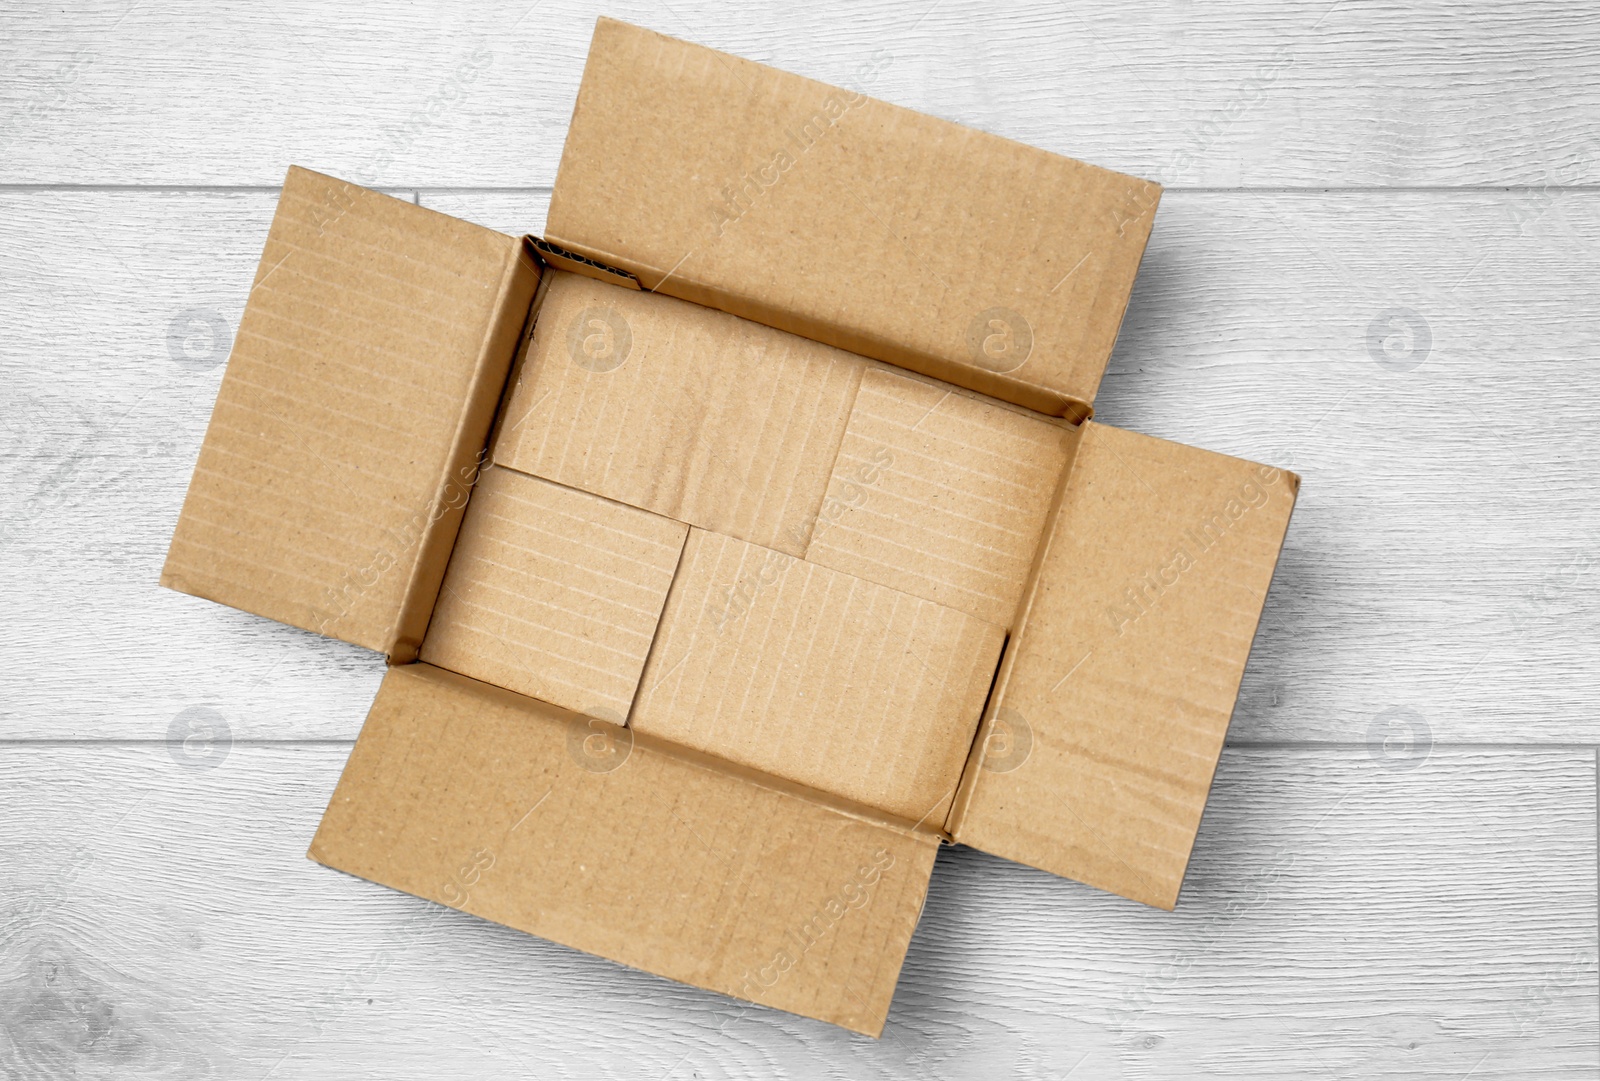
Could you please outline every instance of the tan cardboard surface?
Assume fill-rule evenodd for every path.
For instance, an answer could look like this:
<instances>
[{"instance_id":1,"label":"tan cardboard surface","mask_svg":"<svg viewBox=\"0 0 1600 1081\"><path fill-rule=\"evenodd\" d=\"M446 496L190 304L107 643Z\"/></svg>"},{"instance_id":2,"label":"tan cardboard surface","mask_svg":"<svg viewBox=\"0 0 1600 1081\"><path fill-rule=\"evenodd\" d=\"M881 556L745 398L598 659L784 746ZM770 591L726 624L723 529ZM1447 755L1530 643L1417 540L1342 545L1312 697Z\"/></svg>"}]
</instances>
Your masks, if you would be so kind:
<instances>
[{"instance_id":1,"label":"tan cardboard surface","mask_svg":"<svg viewBox=\"0 0 1600 1081\"><path fill-rule=\"evenodd\" d=\"M1076 431L919 376L875 366L864 374L805 559L956 608L1003 628L1011 626L1067 456L1067 443Z\"/></svg>"},{"instance_id":2,"label":"tan cardboard surface","mask_svg":"<svg viewBox=\"0 0 1600 1081\"><path fill-rule=\"evenodd\" d=\"M419 644L538 274L518 240L296 167L289 173L162 574L163 585L408 659Z\"/></svg>"},{"instance_id":3,"label":"tan cardboard surface","mask_svg":"<svg viewBox=\"0 0 1600 1081\"><path fill-rule=\"evenodd\" d=\"M645 287L707 304L1050 413L1080 417L1092 401L1118 330L1159 201L1160 186L866 98L879 69L869 60L846 91L604 18L598 22L550 206L547 231L553 241L636 274Z\"/></svg>"},{"instance_id":4,"label":"tan cardboard surface","mask_svg":"<svg viewBox=\"0 0 1600 1081\"><path fill-rule=\"evenodd\" d=\"M563 272L553 272L496 439L495 462L709 529L798 555L804 550L865 362L840 350L669 297L643 293Z\"/></svg>"},{"instance_id":5,"label":"tan cardboard surface","mask_svg":"<svg viewBox=\"0 0 1600 1081\"><path fill-rule=\"evenodd\" d=\"M681 523L507 469L485 469L471 499L420 656L424 661L559 705L622 723L628 714L689 528Z\"/></svg>"},{"instance_id":6,"label":"tan cardboard surface","mask_svg":"<svg viewBox=\"0 0 1600 1081\"><path fill-rule=\"evenodd\" d=\"M1055 523L1025 603L1023 622L1011 644L948 829L961 842L1160 907L1174 907L1299 483L1294 474L1093 423L1085 426Z\"/></svg>"},{"instance_id":7,"label":"tan cardboard surface","mask_svg":"<svg viewBox=\"0 0 1600 1081\"><path fill-rule=\"evenodd\" d=\"M735 762L911 819L940 823L955 791L998 660L1004 632L965 613L758 546L692 529L629 723L637 731L730 759Z\"/></svg>"},{"instance_id":8,"label":"tan cardboard surface","mask_svg":"<svg viewBox=\"0 0 1600 1081\"><path fill-rule=\"evenodd\" d=\"M609 726L422 664L390 668L309 852L326 865L659 975L877 1035L883 1026L902 961L925 897L938 840L745 776Z\"/></svg>"}]
</instances>

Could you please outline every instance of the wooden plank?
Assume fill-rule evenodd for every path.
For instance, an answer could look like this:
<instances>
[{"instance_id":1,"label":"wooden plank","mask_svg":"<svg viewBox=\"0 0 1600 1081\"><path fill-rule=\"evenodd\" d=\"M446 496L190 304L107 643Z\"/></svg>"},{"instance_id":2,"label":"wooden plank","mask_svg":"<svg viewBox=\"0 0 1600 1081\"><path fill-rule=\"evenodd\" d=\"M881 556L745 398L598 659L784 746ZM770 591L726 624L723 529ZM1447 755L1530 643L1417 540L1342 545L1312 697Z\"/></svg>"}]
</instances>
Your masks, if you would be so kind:
<instances>
[{"instance_id":1,"label":"wooden plank","mask_svg":"<svg viewBox=\"0 0 1600 1081\"><path fill-rule=\"evenodd\" d=\"M1133 1077L1592 1078L1596 1069L1595 757L1587 751L1439 751L1411 770L1387 769L1358 750L1247 750L1228 753L1178 912L1163 913L962 848L943 853L881 1043L637 973L320 868L302 855L348 748L342 745L236 746L212 769L185 768L159 746L25 747L9 744L0 757L0 845L8 870L0 913L0 1071L12 1076L473 1077L994 1077L998 1066L1033 1077ZM661 844L691 843L666 825Z\"/></svg>"},{"instance_id":2,"label":"wooden plank","mask_svg":"<svg viewBox=\"0 0 1600 1081\"><path fill-rule=\"evenodd\" d=\"M1106 422L1300 470L1306 481L1232 730L1234 741L1385 739L1398 709L1415 711L1432 740L1587 742L1600 739L1600 674L1590 657L1600 618L1592 599L1600 574L1600 501L1589 498L1600 463L1600 429L1593 424L1600 318L1588 294L1600 238L1600 192L1571 192L1541 207L1525 193L1169 194L1098 409ZM376 657L160 589L154 584L220 379L222 353L206 336L213 318L229 338L246 295L275 196L269 193L0 193L0 270L12 326L0 350L11 409L0 417L0 531L0 602L11 617L13 682L0 709L11 736L157 738L191 704L221 709L238 738L350 738L359 727L382 667ZM426 204L509 231L540 225L547 192L422 194ZM1406 345L1398 323L1367 344L1374 319L1401 306L1428 320L1432 347L1413 371L1393 371L1374 360Z\"/></svg>"},{"instance_id":3,"label":"wooden plank","mask_svg":"<svg viewBox=\"0 0 1600 1081\"><path fill-rule=\"evenodd\" d=\"M158 194L11 193L0 200L0 279L6 282L8 332L0 350L6 404L0 423L0 602L21 648L0 711L7 735L49 735L67 738L163 738L185 709L221 709L238 737L354 734L378 687L382 656L158 587L160 571L276 202L276 193Z\"/></svg>"},{"instance_id":4,"label":"wooden plank","mask_svg":"<svg viewBox=\"0 0 1600 1081\"><path fill-rule=\"evenodd\" d=\"M1287 6L1262 0L1219 6L1110 0L1094 5L1030 4L1001 16L980 0L931 0L911 5L859 5L833 0L803 10L777 2L661 6L640 0L507 0L450 10L392 0L344 9L298 0L263 5L231 0L209 6L204 21L181 9L116 0L78 6L34 2L7 13L0 82L0 183L276 185L289 161L365 182L398 186L522 186L552 182L594 18L608 14L1109 167L1184 186L1572 185L1600 178L1600 88L1591 62L1600 44L1600 14L1550 0L1398 5L1342 0Z\"/></svg>"}]
</instances>

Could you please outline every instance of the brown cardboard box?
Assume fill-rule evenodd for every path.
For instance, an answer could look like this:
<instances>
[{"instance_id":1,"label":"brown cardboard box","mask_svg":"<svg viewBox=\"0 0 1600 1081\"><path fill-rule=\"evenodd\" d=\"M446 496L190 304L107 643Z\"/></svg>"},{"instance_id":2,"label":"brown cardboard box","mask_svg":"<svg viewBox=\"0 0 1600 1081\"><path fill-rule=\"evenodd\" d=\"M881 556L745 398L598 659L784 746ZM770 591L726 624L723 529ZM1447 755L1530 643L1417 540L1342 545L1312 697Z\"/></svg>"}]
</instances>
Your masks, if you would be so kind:
<instances>
[{"instance_id":1,"label":"brown cardboard box","mask_svg":"<svg viewBox=\"0 0 1600 1081\"><path fill-rule=\"evenodd\" d=\"M322 863L674 979L877 1035L942 842L962 842L1167 909L1175 904L1298 484L1294 475L1087 421L1155 211L1157 187L607 20L598 25L543 240L509 238L297 168L290 171L162 578L166 585L383 651L393 663L310 851Z\"/></svg>"}]
</instances>

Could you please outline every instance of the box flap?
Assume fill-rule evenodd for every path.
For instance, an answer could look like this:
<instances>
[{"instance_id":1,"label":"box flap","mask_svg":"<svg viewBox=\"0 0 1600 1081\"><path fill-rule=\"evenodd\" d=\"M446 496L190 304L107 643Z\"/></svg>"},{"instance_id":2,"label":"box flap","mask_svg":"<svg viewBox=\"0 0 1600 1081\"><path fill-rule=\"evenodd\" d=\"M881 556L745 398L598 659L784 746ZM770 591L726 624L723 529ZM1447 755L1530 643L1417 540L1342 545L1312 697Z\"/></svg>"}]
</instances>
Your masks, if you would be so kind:
<instances>
[{"instance_id":1,"label":"box flap","mask_svg":"<svg viewBox=\"0 0 1600 1081\"><path fill-rule=\"evenodd\" d=\"M1092 423L1085 425L1004 661L947 827L955 840L1159 907L1174 907L1298 488L1294 474Z\"/></svg>"},{"instance_id":2,"label":"box flap","mask_svg":"<svg viewBox=\"0 0 1600 1081\"><path fill-rule=\"evenodd\" d=\"M311 847L311 857L334 868L668 978L876 1035L881 1032L909 940L920 915L938 843L937 836L640 736L428 665L390 668Z\"/></svg>"},{"instance_id":3,"label":"box flap","mask_svg":"<svg viewBox=\"0 0 1600 1081\"><path fill-rule=\"evenodd\" d=\"M598 21L548 215L547 235L559 245L634 274L644 287L706 304L1051 414L1080 418L1088 411L1117 334L1159 201L1159 186L608 19ZM868 66L857 81L869 85L877 70Z\"/></svg>"},{"instance_id":4,"label":"box flap","mask_svg":"<svg viewBox=\"0 0 1600 1081\"><path fill-rule=\"evenodd\" d=\"M162 574L163 585L409 660L420 643L538 276L537 263L521 241L303 169L290 169Z\"/></svg>"}]
</instances>

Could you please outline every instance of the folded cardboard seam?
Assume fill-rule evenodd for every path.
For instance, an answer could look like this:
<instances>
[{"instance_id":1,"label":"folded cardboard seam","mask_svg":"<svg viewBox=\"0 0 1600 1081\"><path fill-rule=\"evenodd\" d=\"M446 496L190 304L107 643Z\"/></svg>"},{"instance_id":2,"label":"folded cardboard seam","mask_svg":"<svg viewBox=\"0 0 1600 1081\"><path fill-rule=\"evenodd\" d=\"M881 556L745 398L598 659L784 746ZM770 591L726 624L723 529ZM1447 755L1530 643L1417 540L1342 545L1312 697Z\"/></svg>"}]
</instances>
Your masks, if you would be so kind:
<instances>
[{"instance_id":1,"label":"folded cardboard seam","mask_svg":"<svg viewBox=\"0 0 1600 1081\"><path fill-rule=\"evenodd\" d=\"M659 975L875 1035L881 1031L905 951L923 905L938 838L869 811L747 773L658 741L420 663L390 668L309 852L329 866Z\"/></svg>"},{"instance_id":2,"label":"folded cardboard seam","mask_svg":"<svg viewBox=\"0 0 1600 1081\"><path fill-rule=\"evenodd\" d=\"M508 361L529 317L532 298L539 283L539 262L526 238L515 250L513 266L502 279L490 322L491 330L482 343L465 396L467 407L460 415L447 461L419 548L425 557L415 563L401 606L401 618L394 644L387 651L392 660L405 662L416 658L432 615L469 495L484 460L484 442L497 409L500 393L507 376Z\"/></svg>"},{"instance_id":3,"label":"folded cardboard seam","mask_svg":"<svg viewBox=\"0 0 1600 1081\"><path fill-rule=\"evenodd\" d=\"M965 613L807 561L703 530L692 529L629 721L632 728L912 819L942 822L991 684L1005 632Z\"/></svg>"},{"instance_id":4,"label":"folded cardboard seam","mask_svg":"<svg viewBox=\"0 0 1600 1081\"><path fill-rule=\"evenodd\" d=\"M1008 648L947 829L955 840L1169 910L1175 906L1267 590L1295 501L1298 479L1291 473L1088 422L1040 549L1015 636Z\"/></svg>"},{"instance_id":5,"label":"folded cardboard seam","mask_svg":"<svg viewBox=\"0 0 1600 1081\"><path fill-rule=\"evenodd\" d=\"M828 346L662 296L627 291L597 280L553 272L493 446L494 462L684 522L799 556L804 550L866 361Z\"/></svg>"},{"instance_id":6,"label":"folded cardboard seam","mask_svg":"<svg viewBox=\"0 0 1600 1081\"><path fill-rule=\"evenodd\" d=\"M1159 201L1161 186L1069 159L609 19L598 21L548 213L547 236L563 247L635 274L641 285L1075 421L1086 417L1119 328Z\"/></svg>"},{"instance_id":7,"label":"folded cardboard seam","mask_svg":"<svg viewBox=\"0 0 1600 1081\"><path fill-rule=\"evenodd\" d=\"M682 523L504 468L490 468L479 478L439 596L421 659L563 707L623 723L633 700L690 529Z\"/></svg>"},{"instance_id":8,"label":"folded cardboard seam","mask_svg":"<svg viewBox=\"0 0 1600 1081\"><path fill-rule=\"evenodd\" d=\"M401 661L415 652L473 480L472 458L479 453L538 269L522 242L428 211L396 213L397 200L303 170L291 168L162 574L165 585L384 652Z\"/></svg>"}]
</instances>

